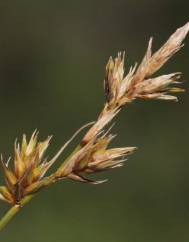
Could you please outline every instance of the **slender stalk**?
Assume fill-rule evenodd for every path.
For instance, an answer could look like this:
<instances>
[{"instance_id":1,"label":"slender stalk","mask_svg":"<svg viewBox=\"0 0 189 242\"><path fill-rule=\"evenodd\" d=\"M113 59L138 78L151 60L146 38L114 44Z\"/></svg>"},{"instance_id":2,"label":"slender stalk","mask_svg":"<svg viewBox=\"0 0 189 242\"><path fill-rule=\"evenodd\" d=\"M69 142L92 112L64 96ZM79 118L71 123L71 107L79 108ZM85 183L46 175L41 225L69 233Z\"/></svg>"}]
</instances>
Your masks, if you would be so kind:
<instances>
[{"instance_id":1,"label":"slender stalk","mask_svg":"<svg viewBox=\"0 0 189 242\"><path fill-rule=\"evenodd\" d=\"M34 195L29 195L31 196L28 196L21 201L19 205L17 204L10 208L6 214L4 215L0 221L0 231L11 221L16 214L20 211L22 207L26 204L32 199Z\"/></svg>"}]
</instances>

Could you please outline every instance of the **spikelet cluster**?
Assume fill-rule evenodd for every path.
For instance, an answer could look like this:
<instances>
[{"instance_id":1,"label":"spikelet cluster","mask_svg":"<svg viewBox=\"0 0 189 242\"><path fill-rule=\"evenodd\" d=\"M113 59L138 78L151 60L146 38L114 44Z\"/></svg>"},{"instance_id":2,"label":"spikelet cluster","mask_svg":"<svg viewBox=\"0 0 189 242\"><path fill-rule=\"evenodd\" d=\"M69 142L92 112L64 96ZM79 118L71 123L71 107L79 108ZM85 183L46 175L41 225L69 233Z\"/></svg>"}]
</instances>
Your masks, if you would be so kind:
<instances>
[{"instance_id":1,"label":"spikelet cluster","mask_svg":"<svg viewBox=\"0 0 189 242\"><path fill-rule=\"evenodd\" d=\"M85 174L89 174L98 172L118 167L122 166L124 161L126 160L126 156L132 153L136 148L136 147L111 148L109 150L108 146L111 141L114 137L113 135L109 134L105 134L100 136L95 136L89 143L84 146L77 152L73 155L71 159L66 162L61 166L57 172L58 177L63 177L67 176L69 178L83 182L94 184L98 184L103 182L107 180L99 181L94 181L87 178L82 175Z\"/></svg>"},{"instance_id":2,"label":"spikelet cluster","mask_svg":"<svg viewBox=\"0 0 189 242\"><path fill-rule=\"evenodd\" d=\"M48 162L44 157L45 152L48 147L51 137L48 137L45 141L41 142L37 142L37 132L35 131L32 135L30 140L27 144L26 135L23 136L21 147L19 143L15 142L14 151L14 158L13 162L14 164L11 170L10 163L10 158L6 163L1 155L1 164L5 179L6 186L0 186L1 198L10 203L16 203L20 201L25 195L25 190L33 184L42 179L45 175L51 165L51 162Z\"/></svg>"},{"instance_id":3,"label":"spikelet cluster","mask_svg":"<svg viewBox=\"0 0 189 242\"><path fill-rule=\"evenodd\" d=\"M122 107L138 98L141 99L152 99L169 100L178 101L177 97L171 94L185 91L177 85L182 84L179 80L181 73L178 72L155 77L153 76L175 53L180 50L183 45L182 43L189 30L189 22L182 27L176 30L160 49L153 54L152 53L152 38L150 39L147 50L140 65L135 64L133 68L132 66L126 75L124 65L125 58L125 53L119 52L114 60L111 56L106 66L104 84L104 88L106 99L106 103L104 108L100 114L96 123L95 124L84 137L83 142L86 143L115 117Z\"/></svg>"},{"instance_id":4,"label":"spikelet cluster","mask_svg":"<svg viewBox=\"0 0 189 242\"><path fill-rule=\"evenodd\" d=\"M45 152L48 147L51 137L42 142L37 142L37 134L35 131L28 143L24 134L21 145L15 141L14 151L13 166L12 167L9 161L5 161L1 156L1 165L5 180L5 185L0 187L0 199L12 204L19 204L22 199L38 190L55 182L66 178L86 183L99 184L105 181L96 181L89 179L86 175L122 166L128 155L134 151L136 147L110 148L108 147L115 135L110 134L110 130L106 131L105 127L120 111L123 107L136 99L156 99L177 101L177 98L173 94L184 90L178 86L181 82L179 81L181 73L177 72L158 76L153 76L183 45L182 43L189 30L189 23L180 28L173 34L161 48L152 54L152 38L150 39L147 50L141 63L130 68L129 72L125 75L125 53L119 53L114 60L111 56L106 66L104 82L104 89L106 101L103 109L98 117L97 121L89 124L92 125L74 151L61 165L56 171L49 175L46 173L49 169L60 156L67 146L80 131L88 125L84 126L75 133L70 140L63 145L53 158L49 160L44 157Z\"/></svg>"}]
</instances>

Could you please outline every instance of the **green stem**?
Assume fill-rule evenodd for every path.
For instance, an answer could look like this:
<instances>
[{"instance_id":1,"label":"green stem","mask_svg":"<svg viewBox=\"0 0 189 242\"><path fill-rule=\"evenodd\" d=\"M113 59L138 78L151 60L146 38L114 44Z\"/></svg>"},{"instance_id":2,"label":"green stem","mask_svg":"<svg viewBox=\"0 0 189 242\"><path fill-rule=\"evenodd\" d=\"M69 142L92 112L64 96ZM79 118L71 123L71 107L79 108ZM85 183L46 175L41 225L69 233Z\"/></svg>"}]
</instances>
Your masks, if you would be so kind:
<instances>
[{"instance_id":1,"label":"green stem","mask_svg":"<svg viewBox=\"0 0 189 242\"><path fill-rule=\"evenodd\" d=\"M17 204L10 208L8 211L3 217L0 221L0 231L10 222L15 215L19 212L22 207L30 201L33 197L33 195L30 195L26 197L19 203L21 204L17 205Z\"/></svg>"}]
</instances>

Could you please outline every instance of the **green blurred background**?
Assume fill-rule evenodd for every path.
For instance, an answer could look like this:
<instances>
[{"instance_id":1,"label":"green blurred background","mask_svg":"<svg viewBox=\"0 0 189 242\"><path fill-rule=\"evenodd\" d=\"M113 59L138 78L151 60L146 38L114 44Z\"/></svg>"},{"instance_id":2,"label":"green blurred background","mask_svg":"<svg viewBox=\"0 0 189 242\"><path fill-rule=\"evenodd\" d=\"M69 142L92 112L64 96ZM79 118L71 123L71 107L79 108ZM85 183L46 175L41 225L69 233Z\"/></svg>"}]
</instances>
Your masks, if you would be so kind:
<instances>
[{"instance_id":1,"label":"green blurred background","mask_svg":"<svg viewBox=\"0 0 189 242\"><path fill-rule=\"evenodd\" d=\"M104 101L102 84L105 64L110 55L116 55L117 51L126 50L126 69L136 61L140 61L145 51L149 37L154 36L154 49L158 48L169 36L173 32L189 20L189 0L176 1L172 0L105 0L97 1L83 0L55 1L43 0L34 1L24 0L0 0L0 146L0 151L8 157L13 152L13 143L16 137L21 138L22 132L30 135L35 128L39 129L41 140L50 134L54 135L49 151L52 155L80 126L96 118L98 113L101 109ZM118 117L113 132L118 133L114 145L130 145L139 147L136 153L131 156L125 167L98 175L97 178L108 178L110 182L97 186L93 186L67 181L58 183L43 191L26 207L22 211L0 235L0 241L9 242L140 242L189 242L189 146L188 142L189 130L189 93L180 94L180 103L153 101L148 102L138 101L128 106ZM180 71L184 73L183 80L189 80L189 37L185 41L186 45L159 73L167 73ZM8 209L7 204L0 203L0 216ZM59 164L80 139L78 137L59 162ZM183 85L189 90L189 85L187 81Z\"/></svg>"}]
</instances>

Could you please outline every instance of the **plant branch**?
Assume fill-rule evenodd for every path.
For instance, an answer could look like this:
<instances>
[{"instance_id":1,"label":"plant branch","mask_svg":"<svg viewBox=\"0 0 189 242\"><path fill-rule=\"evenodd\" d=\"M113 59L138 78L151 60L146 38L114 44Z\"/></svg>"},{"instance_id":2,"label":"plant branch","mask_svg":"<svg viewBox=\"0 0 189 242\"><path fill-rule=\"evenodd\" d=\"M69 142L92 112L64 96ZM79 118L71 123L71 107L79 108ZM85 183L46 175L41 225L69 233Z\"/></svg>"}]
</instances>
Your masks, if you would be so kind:
<instances>
[{"instance_id":1,"label":"plant branch","mask_svg":"<svg viewBox=\"0 0 189 242\"><path fill-rule=\"evenodd\" d=\"M0 221L0 231L11 221L16 214L20 211L22 207L26 204L32 199L34 195L31 195L26 197L19 203L21 204L17 204L11 207L8 211L2 218Z\"/></svg>"}]
</instances>

